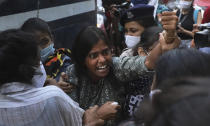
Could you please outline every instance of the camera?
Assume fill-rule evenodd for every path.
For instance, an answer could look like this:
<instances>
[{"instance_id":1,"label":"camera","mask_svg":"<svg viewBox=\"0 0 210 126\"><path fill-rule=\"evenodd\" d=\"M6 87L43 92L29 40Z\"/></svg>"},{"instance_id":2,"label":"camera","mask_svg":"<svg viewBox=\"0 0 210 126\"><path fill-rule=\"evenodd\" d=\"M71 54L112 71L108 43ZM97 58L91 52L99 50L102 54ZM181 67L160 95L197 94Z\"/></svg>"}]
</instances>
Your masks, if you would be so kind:
<instances>
[{"instance_id":1,"label":"camera","mask_svg":"<svg viewBox=\"0 0 210 126\"><path fill-rule=\"evenodd\" d=\"M121 17L122 13L131 6L130 5L131 2L126 2L128 1L124 2L121 4L117 5L113 5L114 9L115 7L116 9L114 13L114 16L119 17Z\"/></svg>"},{"instance_id":2,"label":"camera","mask_svg":"<svg viewBox=\"0 0 210 126\"><path fill-rule=\"evenodd\" d=\"M204 23L206 24L202 24L199 26L199 30L201 31L195 33L194 38L195 45L197 48L210 47L210 23Z\"/></svg>"}]
</instances>

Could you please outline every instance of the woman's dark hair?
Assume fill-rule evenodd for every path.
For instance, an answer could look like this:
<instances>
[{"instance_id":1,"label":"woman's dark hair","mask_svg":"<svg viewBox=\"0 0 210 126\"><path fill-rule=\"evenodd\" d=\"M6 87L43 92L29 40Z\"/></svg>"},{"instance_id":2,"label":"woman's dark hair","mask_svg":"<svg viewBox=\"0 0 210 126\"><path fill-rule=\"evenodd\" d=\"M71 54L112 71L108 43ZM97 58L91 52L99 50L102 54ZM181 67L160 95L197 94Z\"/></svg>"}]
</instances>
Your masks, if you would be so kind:
<instances>
[{"instance_id":1,"label":"woman's dark hair","mask_svg":"<svg viewBox=\"0 0 210 126\"><path fill-rule=\"evenodd\" d=\"M35 70L35 67L38 67L40 59L36 38L32 35L28 33L21 31L22 30L10 29L12 30L7 30L0 33L0 85L10 82L23 82L30 83L34 74Z\"/></svg>"},{"instance_id":2,"label":"woman's dark hair","mask_svg":"<svg viewBox=\"0 0 210 126\"><path fill-rule=\"evenodd\" d=\"M151 27L150 27L146 29L145 30L141 35L141 40L133 50L134 50L134 54L133 54L134 56L138 55L138 47L142 47L144 50L148 51L151 46L156 43L159 39L159 33L163 32L162 31L162 28L161 28L157 26L153 26Z\"/></svg>"},{"instance_id":3,"label":"woman's dark hair","mask_svg":"<svg viewBox=\"0 0 210 126\"><path fill-rule=\"evenodd\" d=\"M157 22L156 24L155 20L153 16L147 16L149 17L145 17L142 19L135 20L137 23L144 27L144 29L148 29L146 28L153 26L157 26Z\"/></svg>"},{"instance_id":4,"label":"woman's dark hair","mask_svg":"<svg viewBox=\"0 0 210 126\"><path fill-rule=\"evenodd\" d=\"M39 18L31 18L27 20L26 20L22 26L21 25L21 30L24 30L22 31L33 33L38 32L47 33L49 35L52 40L53 38L53 37L51 33L51 30L47 22Z\"/></svg>"},{"instance_id":5,"label":"woman's dark hair","mask_svg":"<svg viewBox=\"0 0 210 126\"><path fill-rule=\"evenodd\" d=\"M137 111L136 116L136 123L138 124L144 122L146 126L206 126L210 125L209 119L210 115L210 84L209 86L210 79L208 78L186 78L188 79L174 80L169 80L165 82L163 82L162 86L160 88L161 92L154 95L153 100L146 100L141 104L141 108Z\"/></svg>"},{"instance_id":6,"label":"woman's dark hair","mask_svg":"<svg viewBox=\"0 0 210 126\"><path fill-rule=\"evenodd\" d=\"M162 55L157 62L156 65L155 72L156 70L156 86L158 87L160 83L167 79L173 79L171 78L177 79L187 77L194 77L199 76L206 77L210 77L210 71L209 73L210 67L210 55L203 53L195 49L176 49L171 51L170 51Z\"/></svg>"},{"instance_id":7,"label":"woman's dark hair","mask_svg":"<svg viewBox=\"0 0 210 126\"><path fill-rule=\"evenodd\" d=\"M108 40L104 32L100 29L95 26L88 26L80 31L76 38L72 48L72 58L75 63L76 68L77 72L85 72L86 70L85 63L85 59L93 47L95 45L100 41L98 40L103 40L108 47L112 46L111 45Z\"/></svg>"}]
</instances>

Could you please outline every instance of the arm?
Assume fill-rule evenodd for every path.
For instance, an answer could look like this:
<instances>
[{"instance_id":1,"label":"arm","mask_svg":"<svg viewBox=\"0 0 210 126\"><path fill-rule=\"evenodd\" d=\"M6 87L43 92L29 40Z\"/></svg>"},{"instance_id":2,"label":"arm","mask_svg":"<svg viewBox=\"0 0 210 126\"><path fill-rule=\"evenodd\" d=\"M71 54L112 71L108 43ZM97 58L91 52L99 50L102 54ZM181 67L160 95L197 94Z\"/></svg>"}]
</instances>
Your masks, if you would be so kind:
<instances>
[{"instance_id":1,"label":"arm","mask_svg":"<svg viewBox=\"0 0 210 126\"><path fill-rule=\"evenodd\" d=\"M178 25L179 30L178 31L178 32L187 34L193 37L194 37L194 25L200 25L202 21L202 17L201 12L200 10L198 13L197 19L197 23L193 25L193 31L191 31L187 30L182 27L180 26L182 25Z\"/></svg>"},{"instance_id":2,"label":"arm","mask_svg":"<svg viewBox=\"0 0 210 126\"><path fill-rule=\"evenodd\" d=\"M197 20L197 24L193 24L193 31L190 31L185 29L179 25L178 24L179 29L178 32L184 33L189 35L193 37L194 37L195 31L195 26L199 26L201 24L202 20L201 10L200 12L199 10ZM196 33L198 31L196 28Z\"/></svg>"},{"instance_id":3,"label":"arm","mask_svg":"<svg viewBox=\"0 0 210 126\"><path fill-rule=\"evenodd\" d=\"M129 81L135 79L136 79L140 76L144 74L152 74L153 72L154 71L149 71L145 65L145 62L146 56L140 56L128 57L126 56L121 58L117 57L113 57L112 59L113 67L112 66L114 74L118 80L123 81Z\"/></svg>"},{"instance_id":4,"label":"arm","mask_svg":"<svg viewBox=\"0 0 210 126\"><path fill-rule=\"evenodd\" d=\"M113 58L114 72L115 75L119 80L124 81L129 81L135 79L144 74L150 74L154 73L148 70L152 70L155 66L155 64L159 57L165 52L169 50L171 50L179 46L180 42L180 39L177 37L176 32L176 28L178 19L175 12L163 12L162 15L162 24L165 31L165 32L160 34L160 37L159 42L154 49L150 52L149 56L145 57L139 56L131 57ZM162 35L164 34L165 36Z\"/></svg>"},{"instance_id":5,"label":"arm","mask_svg":"<svg viewBox=\"0 0 210 126\"><path fill-rule=\"evenodd\" d=\"M157 44L155 48L151 51L149 56L147 56L145 63L146 67L149 69L153 69L158 58L165 52L169 50L171 50L178 47L180 43L180 40L177 35L176 30L178 19L177 15L176 17L176 12L163 12L161 15L161 23L163 27L164 31L160 34L159 40L159 44Z\"/></svg>"},{"instance_id":6,"label":"arm","mask_svg":"<svg viewBox=\"0 0 210 126\"><path fill-rule=\"evenodd\" d=\"M187 30L182 27L183 26L178 25L179 30L178 28L177 32L182 33L184 33L193 37L193 35L194 35L192 31Z\"/></svg>"},{"instance_id":7,"label":"arm","mask_svg":"<svg viewBox=\"0 0 210 126\"><path fill-rule=\"evenodd\" d=\"M200 25L202 21L202 15L200 10L198 13L197 22L197 24Z\"/></svg>"}]
</instances>

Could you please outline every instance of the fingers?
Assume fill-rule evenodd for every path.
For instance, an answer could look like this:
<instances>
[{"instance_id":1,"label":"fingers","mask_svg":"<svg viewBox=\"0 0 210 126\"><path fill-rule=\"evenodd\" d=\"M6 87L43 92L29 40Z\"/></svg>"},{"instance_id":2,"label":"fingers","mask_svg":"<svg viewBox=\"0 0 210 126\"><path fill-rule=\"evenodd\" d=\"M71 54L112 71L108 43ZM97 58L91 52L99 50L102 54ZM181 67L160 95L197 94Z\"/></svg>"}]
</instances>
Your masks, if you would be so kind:
<instances>
[{"instance_id":1,"label":"fingers","mask_svg":"<svg viewBox=\"0 0 210 126\"><path fill-rule=\"evenodd\" d=\"M170 11L164 11L163 13L162 11L162 16L165 16L176 15L176 12Z\"/></svg>"},{"instance_id":2,"label":"fingers","mask_svg":"<svg viewBox=\"0 0 210 126\"><path fill-rule=\"evenodd\" d=\"M62 78L66 80L67 78L68 80L68 77L66 73L64 72L61 73Z\"/></svg>"},{"instance_id":3,"label":"fingers","mask_svg":"<svg viewBox=\"0 0 210 126\"><path fill-rule=\"evenodd\" d=\"M177 26L178 18L179 17L177 17L175 12L163 12L161 15L161 21L162 25L165 30L175 30Z\"/></svg>"},{"instance_id":4,"label":"fingers","mask_svg":"<svg viewBox=\"0 0 210 126\"><path fill-rule=\"evenodd\" d=\"M122 107L119 105L114 105L116 106L115 109L120 109Z\"/></svg>"},{"instance_id":5,"label":"fingers","mask_svg":"<svg viewBox=\"0 0 210 126\"><path fill-rule=\"evenodd\" d=\"M159 36L159 41L161 44L165 42L165 39L163 33L160 33Z\"/></svg>"},{"instance_id":6,"label":"fingers","mask_svg":"<svg viewBox=\"0 0 210 126\"><path fill-rule=\"evenodd\" d=\"M67 81L68 79L68 77L66 73L65 72L61 72L61 74L59 80L60 81Z\"/></svg>"},{"instance_id":7,"label":"fingers","mask_svg":"<svg viewBox=\"0 0 210 126\"><path fill-rule=\"evenodd\" d=\"M177 17L175 16L173 16L169 18L167 17L163 17L161 22L164 29L167 30L175 30L177 26Z\"/></svg>"},{"instance_id":8,"label":"fingers","mask_svg":"<svg viewBox=\"0 0 210 126\"><path fill-rule=\"evenodd\" d=\"M57 85L64 87L69 86L67 85L71 85L69 83L62 81L61 81L57 83L59 84Z\"/></svg>"},{"instance_id":9,"label":"fingers","mask_svg":"<svg viewBox=\"0 0 210 126\"><path fill-rule=\"evenodd\" d=\"M61 81L57 83L57 86L61 88L64 92L69 93L71 93L74 88L74 86L69 83Z\"/></svg>"},{"instance_id":10,"label":"fingers","mask_svg":"<svg viewBox=\"0 0 210 126\"><path fill-rule=\"evenodd\" d=\"M168 30L175 30L176 29L176 25L163 25L163 29Z\"/></svg>"},{"instance_id":11,"label":"fingers","mask_svg":"<svg viewBox=\"0 0 210 126\"><path fill-rule=\"evenodd\" d=\"M45 84L45 86L50 85L56 85L57 83L55 79L51 78L47 78Z\"/></svg>"}]
</instances>

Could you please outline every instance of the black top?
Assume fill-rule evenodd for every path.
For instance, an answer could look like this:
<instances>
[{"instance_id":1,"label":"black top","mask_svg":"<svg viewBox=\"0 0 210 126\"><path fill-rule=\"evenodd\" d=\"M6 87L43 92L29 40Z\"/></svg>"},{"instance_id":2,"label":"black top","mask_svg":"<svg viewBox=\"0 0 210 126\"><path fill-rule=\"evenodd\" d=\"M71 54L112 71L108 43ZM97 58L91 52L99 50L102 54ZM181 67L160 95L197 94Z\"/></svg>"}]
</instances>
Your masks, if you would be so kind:
<instances>
[{"instance_id":1,"label":"black top","mask_svg":"<svg viewBox=\"0 0 210 126\"><path fill-rule=\"evenodd\" d=\"M135 111L139 108L140 104L144 98L145 97L149 96L150 90L151 85L153 80L153 76L144 75L144 76L139 77L139 79L128 82L129 83L125 85L125 89L127 96L126 94L126 99L125 103L124 110L125 117L130 118L131 118L131 120L134 115Z\"/></svg>"},{"instance_id":2,"label":"black top","mask_svg":"<svg viewBox=\"0 0 210 126\"><path fill-rule=\"evenodd\" d=\"M180 14L180 10L178 10L176 15L179 17L179 22L184 29L191 31L193 30L193 26L194 22L193 15L194 9L192 9L194 8L190 9L189 13L185 14L181 14L181 17ZM190 35L183 33L178 33L178 35L182 40L193 39Z\"/></svg>"}]
</instances>

